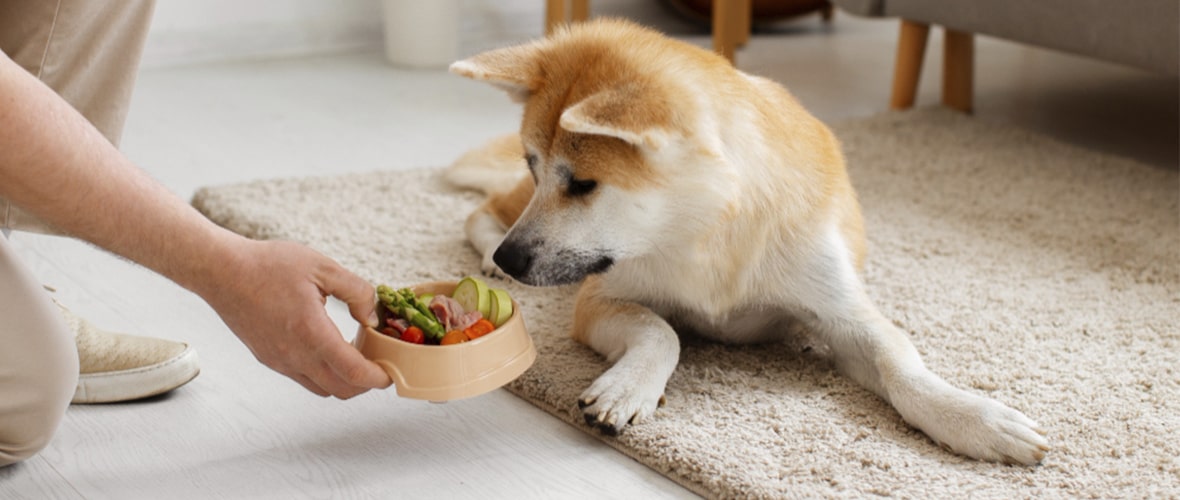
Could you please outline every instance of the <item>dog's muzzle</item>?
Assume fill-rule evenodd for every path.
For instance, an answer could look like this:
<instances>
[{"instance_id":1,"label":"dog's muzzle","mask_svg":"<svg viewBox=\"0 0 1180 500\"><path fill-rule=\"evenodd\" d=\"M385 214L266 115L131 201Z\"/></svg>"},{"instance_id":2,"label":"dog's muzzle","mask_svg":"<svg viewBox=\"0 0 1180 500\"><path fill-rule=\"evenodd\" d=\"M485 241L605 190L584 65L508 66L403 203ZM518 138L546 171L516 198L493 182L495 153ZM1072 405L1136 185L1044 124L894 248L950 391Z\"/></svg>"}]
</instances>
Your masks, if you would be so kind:
<instances>
[{"instance_id":1,"label":"dog's muzzle","mask_svg":"<svg viewBox=\"0 0 1180 500\"><path fill-rule=\"evenodd\" d=\"M497 266L503 271L519 281L526 282L522 278L526 275L532 264L533 256L530 245L524 245L511 241L506 240L497 248L493 255L493 259Z\"/></svg>"},{"instance_id":2,"label":"dog's muzzle","mask_svg":"<svg viewBox=\"0 0 1180 500\"><path fill-rule=\"evenodd\" d=\"M554 252L538 252L539 245L531 243L521 243L515 240L507 239L497 248L493 255L493 260L500 269L522 283L537 286L554 286L575 283L581 280L587 275L605 272L614 264L614 259L603 253L583 253L566 250L558 250Z\"/></svg>"}]
</instances>

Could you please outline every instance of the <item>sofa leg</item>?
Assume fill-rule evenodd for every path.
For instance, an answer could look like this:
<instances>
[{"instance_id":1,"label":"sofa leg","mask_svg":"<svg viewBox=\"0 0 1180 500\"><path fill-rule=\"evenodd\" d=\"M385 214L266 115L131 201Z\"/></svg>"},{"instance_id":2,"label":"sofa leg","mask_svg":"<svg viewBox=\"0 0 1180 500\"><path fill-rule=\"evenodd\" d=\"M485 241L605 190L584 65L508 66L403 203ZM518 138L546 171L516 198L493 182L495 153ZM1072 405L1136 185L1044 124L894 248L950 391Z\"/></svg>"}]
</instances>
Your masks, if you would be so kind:
<instances>
[{"instance_id":1,"label":"sofa leg","mask_svg":"<svg viewBox=\"0 0 1180 500\"><path fill-rule=\"evenodd\" d=\"M735 35L738 37L737 42L737 47L745 47L749 41L752 28L752 0L740 0L736 2L740 9L737 14L735 21L736 29Z\"/></svg>"},{"instance_id":2,"label":"sofa leg","mask_svg":"<svg viewBox=\"0 0 1180 500\"><path fill-rule=\"evenodd\" d=\"M555 29L566 21L565 0L547 0L545 14L545 34L548 35L553 33Z\"/></svg>"},{"instance_id":3,"label":"sofa leg","mask_svg":"<svg viewBox=\"0 0 1180 500\"><path fill-rule=\"evenodd\" d=\"M890 105L892 109L898 110L911 108L915 101L929 30L929 25L903 19L901 22Z\"/></svg>"},{"instance_id":4,"label":"sofa leg","mask_svg":"<svg viewBox=\"0 0 1180 500\"><path fill-rule=\"evenodd\" d=\"M974 39L972 33L945 29L945 35L943 69L942 104L950 108L966 113L971 113L973 104L973 79Z\"/></svg>"},{"instance_id":5,"label":"sofa leg","mask_svg":"<svg viewBox=\"0 0 1180 500\"><path fill-rule=\"evenodd\" d=\"M571 5L571 21L576 22L583 22L588 20L590 15L589 0L572 0Z\"/></svg>"},{"instance_id":6,"label":"sofa leg","mask_svg":"<svg viewBox=\"0 0 1180 500\"><path fill-rule=\"evenodd\" d=\"M735 51L738 46L745 44L749 36L751 10L752 6L751 0L713 1L712 14L712 35L714 51L720 54L732 63L735 59Z\"/></svg>"},{"instance_id":7,"label":"sofa leg","mask_svg":"<svg viewBox=\"0 0 1180 500\"><path fill-rule=\"evenodd\" d=\"M567 0L547 0L545 12L545 35L551 34L560 26L569 22L579 22L588 20L589 16L589 0L574 0L567 2Z\"/></svg>"}]
</instances>

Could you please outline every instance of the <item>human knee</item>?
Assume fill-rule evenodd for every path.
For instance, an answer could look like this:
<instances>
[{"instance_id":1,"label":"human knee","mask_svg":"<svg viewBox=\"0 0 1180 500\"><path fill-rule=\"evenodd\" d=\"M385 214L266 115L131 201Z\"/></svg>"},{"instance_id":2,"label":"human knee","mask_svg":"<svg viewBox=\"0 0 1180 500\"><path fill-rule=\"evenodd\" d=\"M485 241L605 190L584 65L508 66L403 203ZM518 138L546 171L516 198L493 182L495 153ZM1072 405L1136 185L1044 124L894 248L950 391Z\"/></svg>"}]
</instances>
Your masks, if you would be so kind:
<instances>
[{"instance_id":1,"label":"human knee","mask_svg":"<svg viewBox=\"0 0 1180 500\"><path fill-rule=\"evenodd\" d=\"M32 457L45 448L51 441L61 420L60 415L50 418L39 418L35 415L22 415L20 416L5 416L4 421L6 428L0 436L0 467L24 461Z\"/></svg>"},{"instance_id":2,"label":"human knee","mask_svg":"<svg viewBox=\"0 0 1180 500\"><path fill-rule=\"evenodd\" d=\"M78 360L72 337L64 322L50 320L40 325L40 333L29 336L28 343L22 346L19 363L4 361L8 369L0 370L0 467L28 459L45 448L50 442L60 423L76 389L78 377Z\"/></svg>"}]
</instances>

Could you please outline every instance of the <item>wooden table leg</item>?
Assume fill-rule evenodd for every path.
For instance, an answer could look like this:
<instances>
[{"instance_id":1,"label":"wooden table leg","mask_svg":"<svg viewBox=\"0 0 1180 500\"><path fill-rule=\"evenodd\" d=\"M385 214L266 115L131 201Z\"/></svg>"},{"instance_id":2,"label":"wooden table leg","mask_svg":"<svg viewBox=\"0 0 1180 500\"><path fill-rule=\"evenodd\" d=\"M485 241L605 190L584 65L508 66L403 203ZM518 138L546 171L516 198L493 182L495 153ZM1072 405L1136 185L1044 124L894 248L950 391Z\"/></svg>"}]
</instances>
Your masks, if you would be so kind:
<instances>
[{"instance_id":1,"label":"wooden table leg","mask_svg":"<svg viewBox=\"0 0 1180 500\"><path fill-rule=\"evenodd\" d=\"M929 30L929 25L902 19L900 26L899 39L896 58L890 107L897 110L911 108L915 101Z\"/></svg>"},{"instance_id":2,"label":"wooden table leg","mask_svg":"<svg viewBox=\"0 0 1180 500\"><path fill-rule=\"evenodd\" d=\"M943 61L942 100L943 105L965 113L971 113L973 106L973 82L974 38L972 33L945 29L945 35Z\"/></svg>"}]
</instances>

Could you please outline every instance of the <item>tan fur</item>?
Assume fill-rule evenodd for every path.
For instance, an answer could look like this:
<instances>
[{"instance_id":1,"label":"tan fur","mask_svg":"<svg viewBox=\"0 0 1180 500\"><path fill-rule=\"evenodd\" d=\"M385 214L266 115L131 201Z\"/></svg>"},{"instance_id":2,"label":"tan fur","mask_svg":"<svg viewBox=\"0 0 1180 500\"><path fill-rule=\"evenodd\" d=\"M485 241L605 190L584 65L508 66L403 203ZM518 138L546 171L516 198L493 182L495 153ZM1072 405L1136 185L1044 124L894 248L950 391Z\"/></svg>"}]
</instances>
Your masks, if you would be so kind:
<instances>
[{"instance_id":1,"label":"tan fur","mask_svg":"<svg viewBox=\"0 0 1180 500\"><path fill-rule=\"evenodd\" d=\"M485 53L453 64L452 72L496 85L525 106L517 148L497 142L464 156L447 173L453 183L492 191L486 203L469 217L466 228L470 242L484 255L483 271L542 286L580 281L572 336L605 356L613 365L579 397L588 422L611 434L653 415L678 358L680 341L674 328L731 343L779 340L795 331L791 324L801 321L829 345L838 369L887 401L910 423L957 452L985 460L1036 463L1048 447L1034 421L999 403L953 387L925 368L909 339L870 303L859 275L866 247L862 217L837 138L777 83L737 71L719 56L625 21L599 20L559 32L545 40ZM525 166L522 156L532 161L531 175L505 173L507 165ZM490 172L519 184L506 192L499 181L487 181Z\"/></svg>"},{"instance_id":2,"label":"tan fur","mask_svg":"<svg viewBox=\"0 0 1180 500\"><path fill-rule=\"evenodd\" d=\"M451 183L464 188L482 191L486 194L499 193L513 189L516 184L527 177L521 169L522 165L521 161L524 155L519 135L514 133L495 138L480 148L470 150L452 163L444 173L444 178ZM508 220L505 224L510 225L512 221Z\"/></svg>"},{"instance_id":3,"label":"tan fur","mask_svg":"<svg viewBox=\"0 0 1180 500\"><path fill-rule=\"evenodd\" d=\"M517 182L516 186L507 192L489 194L488 198L482 209L492 213L504 227L509 227L520 217L532 196L534 191L534 184L531 178L526 177Z\"/></svg>"}]
</instances>

